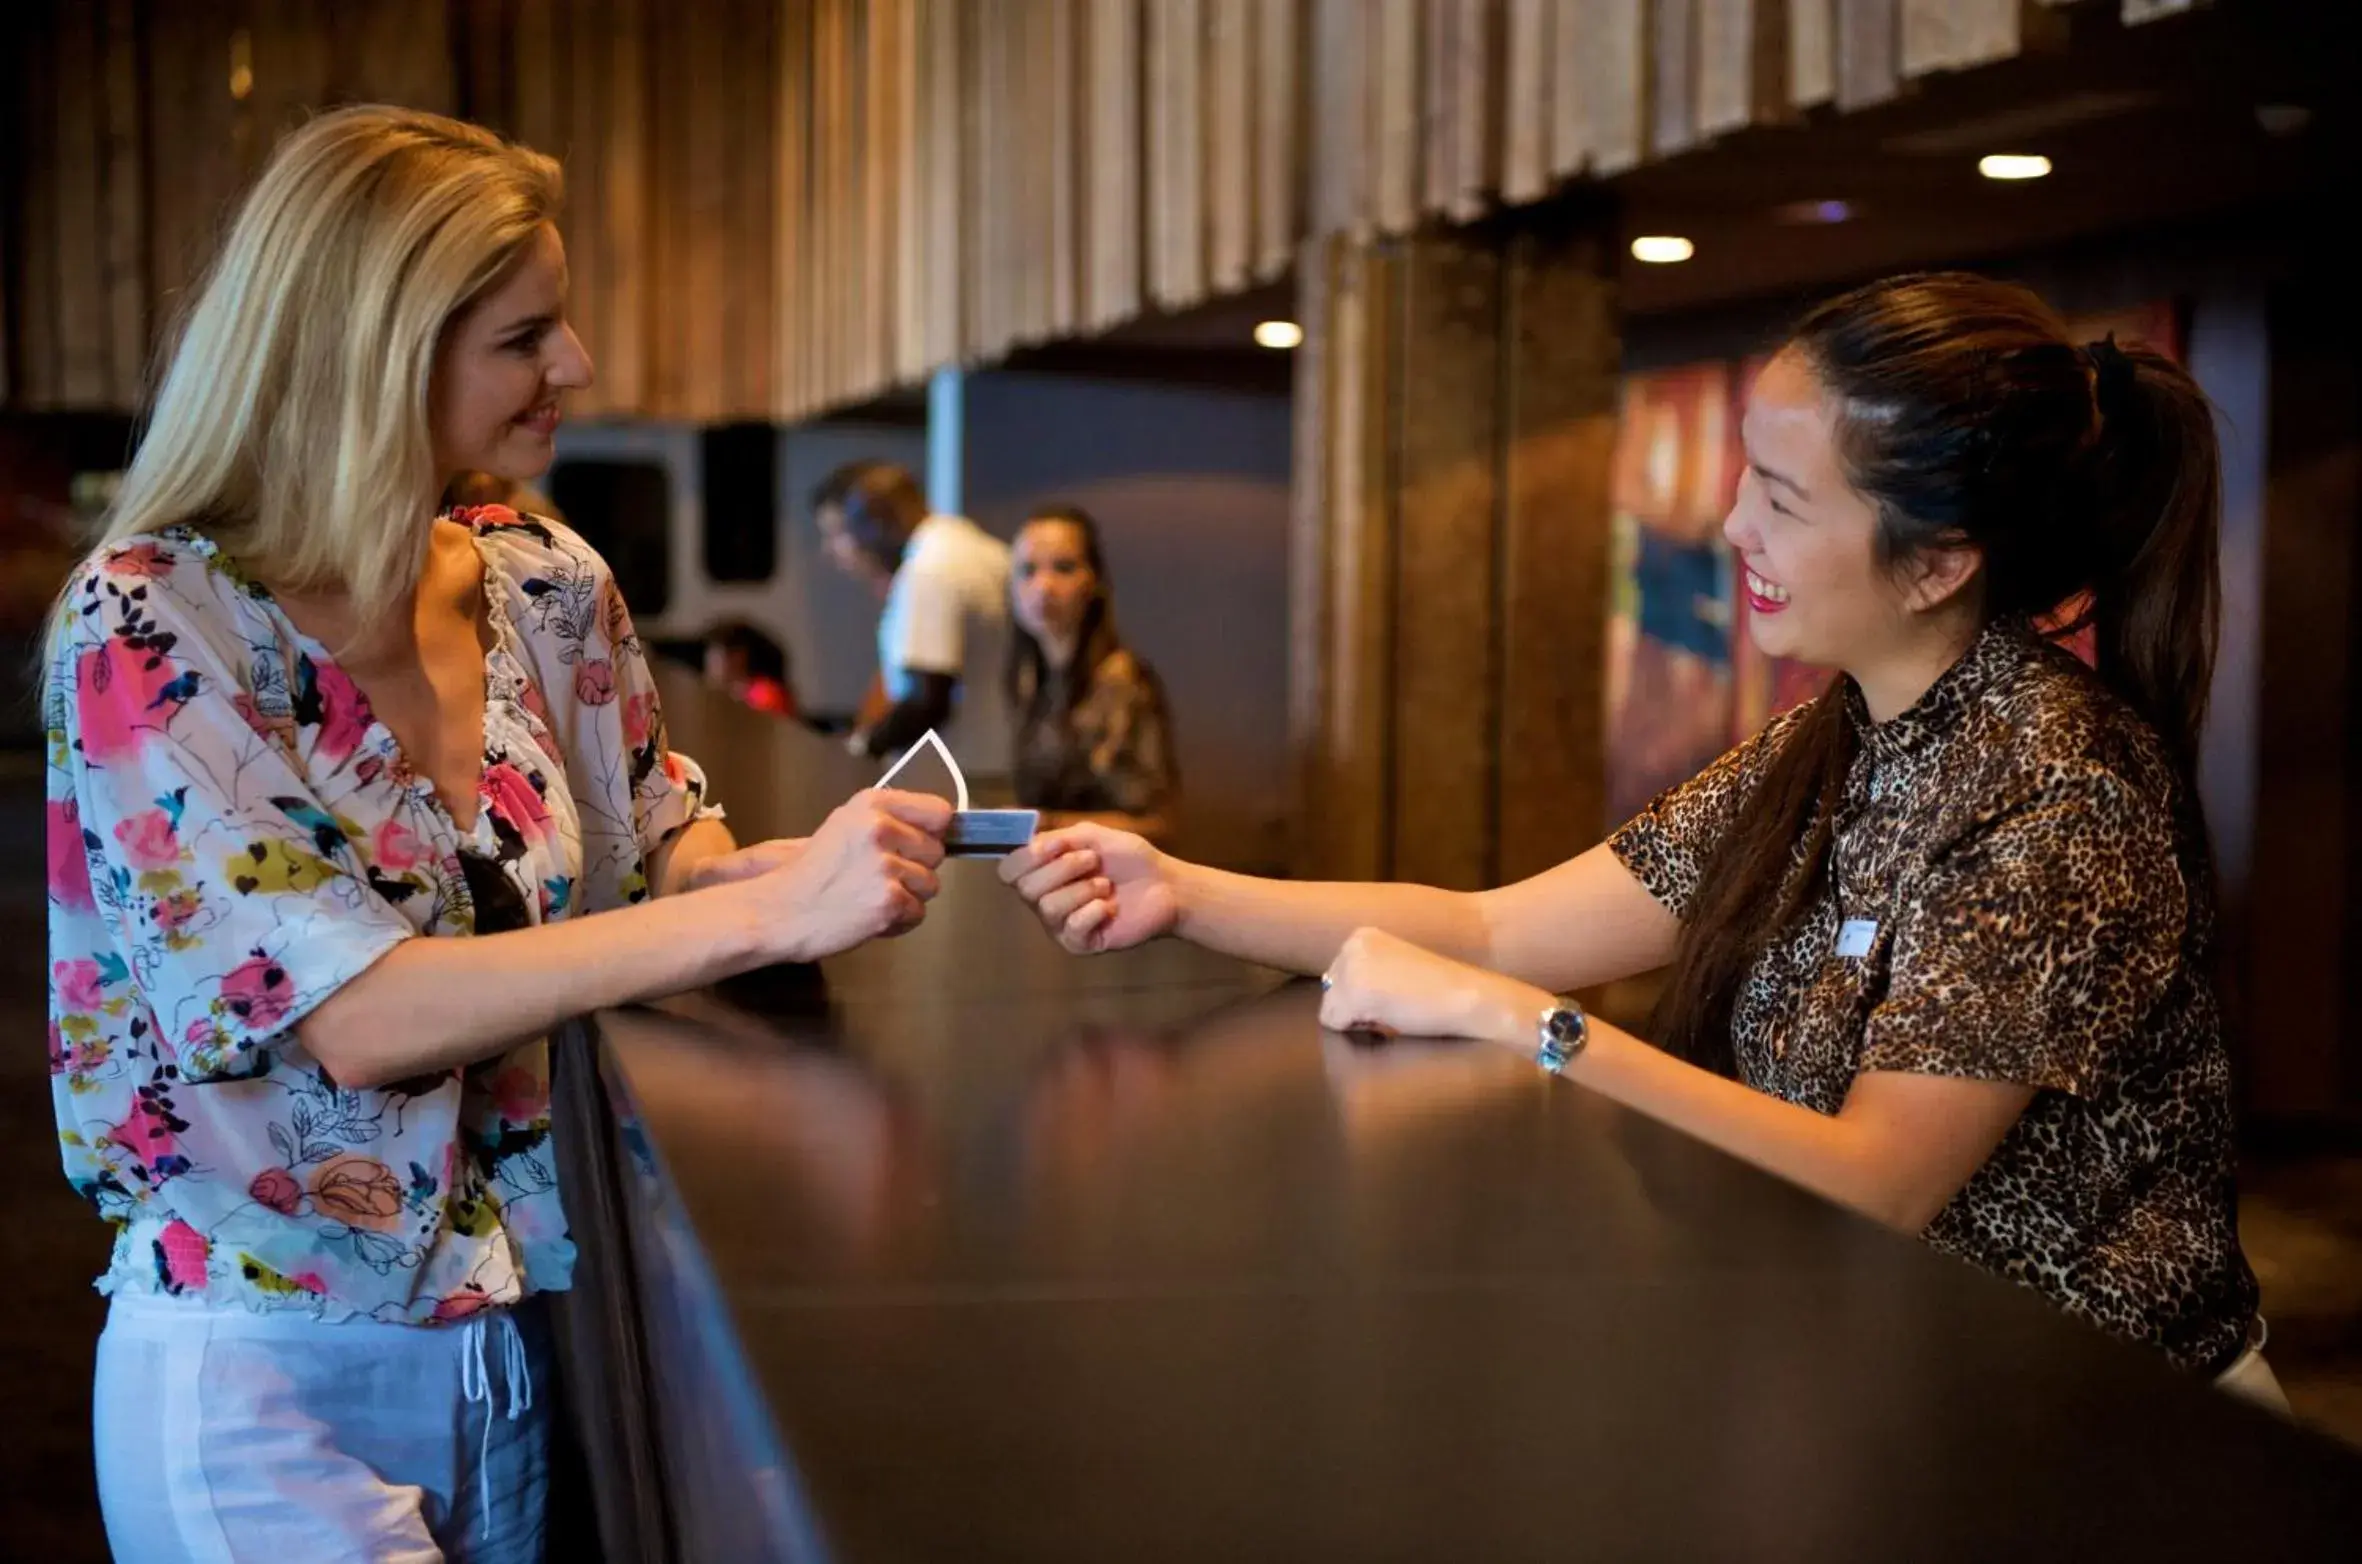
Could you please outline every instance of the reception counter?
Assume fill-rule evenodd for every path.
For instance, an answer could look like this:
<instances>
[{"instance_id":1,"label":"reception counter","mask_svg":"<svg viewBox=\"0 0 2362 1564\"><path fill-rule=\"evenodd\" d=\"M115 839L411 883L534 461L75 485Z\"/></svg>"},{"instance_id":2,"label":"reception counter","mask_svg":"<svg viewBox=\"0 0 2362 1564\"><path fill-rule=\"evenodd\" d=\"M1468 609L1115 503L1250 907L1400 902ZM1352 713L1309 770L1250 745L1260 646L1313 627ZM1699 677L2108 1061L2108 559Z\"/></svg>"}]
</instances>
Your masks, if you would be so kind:
<instances>
[{"instance_id":1,"label":"reception counter","mask_svg":"<svg viewBox=\"0 0 2362 1564\"><path fill-rule=\"evenodd\" d=\"M1355 1043L1319 1030L1313 987L1175 944L1084 962L1060 954L982 864L956 864L925 927L825 964L589 1021L567 1056L568 1198L585 1255L567 1346L609 1557L668 1559L1853 1559L2352 1558L2362 1554L2362 1462L2062 1317L2032 1295L1964 1268L1488 1047ZM806 830L866 773L818 739L671 691L676 742L705 761L744 836Z\"/></svg>"}]
</instances>

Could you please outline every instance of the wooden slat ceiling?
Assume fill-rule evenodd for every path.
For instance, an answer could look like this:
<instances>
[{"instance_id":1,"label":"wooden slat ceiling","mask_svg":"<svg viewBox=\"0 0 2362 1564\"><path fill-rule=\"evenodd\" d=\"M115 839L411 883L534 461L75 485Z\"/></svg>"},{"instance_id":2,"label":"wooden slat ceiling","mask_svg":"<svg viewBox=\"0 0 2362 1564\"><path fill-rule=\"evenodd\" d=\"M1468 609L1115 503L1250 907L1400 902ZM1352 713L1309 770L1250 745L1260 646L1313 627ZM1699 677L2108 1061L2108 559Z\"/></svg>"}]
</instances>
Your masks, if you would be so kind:
<instances>
[{"instance_id":1,"label":"wooden slat ceiling","mask_svg":"<svg viewBox=\"0 0 2362 1564\"><path fill-rule=\"evenodd\" d=\"M135 407L150 358L235 196L283 129L325 104L382 99L475 116L566 160L576 315L601 369L585 411L667 419L799 418L913 383L943 364L992 361L1020 346L1099 332L1153 310L1178 311L1284 274L1310 237L1393 234L1543 197L1569 178L1613 176L1749 126L1884 101L1914 79L2009 57L2022 46L2020 0L711 0L670 8L648 0L252 0L203 7L114 0L21 0L0 23L14 220L0 264L0 398L23 409ZM2187 0L2117 0L2128 22L2186 9Z\"/></svg>"}]
</instances>

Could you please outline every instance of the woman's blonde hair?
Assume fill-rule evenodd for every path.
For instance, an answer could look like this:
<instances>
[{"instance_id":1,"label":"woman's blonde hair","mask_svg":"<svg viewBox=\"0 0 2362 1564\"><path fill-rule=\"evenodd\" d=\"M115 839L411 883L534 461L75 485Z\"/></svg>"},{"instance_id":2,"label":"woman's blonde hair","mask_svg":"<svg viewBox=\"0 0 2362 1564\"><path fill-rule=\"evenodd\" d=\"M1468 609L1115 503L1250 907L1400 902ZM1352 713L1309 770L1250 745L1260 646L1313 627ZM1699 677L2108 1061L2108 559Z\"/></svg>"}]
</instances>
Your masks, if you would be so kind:
<instances>
[{"instance_id":1,"label":"woman's blonde hair","mask_svg":"<svg viewBox=\"0 0 2362 1564\"><path fill-rule=\"evenodd\" d=\"M297 590L345 590L363 623L373 621L415 587L440 489L429 427L430 384L438 347L449 325L504 275L560 210L563 178L556 161L471 124L410 109L358 105L323 114L283 138L249 194L186 314L142 440L108 516L101 542L119 541L183 522L201 523L253 574Z\"/></svg>"}]
</instances>

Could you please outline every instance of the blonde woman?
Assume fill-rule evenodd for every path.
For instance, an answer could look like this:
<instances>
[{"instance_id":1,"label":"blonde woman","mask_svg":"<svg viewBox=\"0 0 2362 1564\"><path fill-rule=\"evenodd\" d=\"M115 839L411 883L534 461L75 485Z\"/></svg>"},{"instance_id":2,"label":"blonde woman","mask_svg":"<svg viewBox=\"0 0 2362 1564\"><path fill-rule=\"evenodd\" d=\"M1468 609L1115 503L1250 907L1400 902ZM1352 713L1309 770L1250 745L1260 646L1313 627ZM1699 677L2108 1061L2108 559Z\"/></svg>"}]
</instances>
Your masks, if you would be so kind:
<instances>
[{"instance_id":1,"label":"blonde woman","mask_svg":"<svg viewBox=\"0 0 2362 1564\"><path fill-rule=\"evenodd\" d=\"M408 111L359 107L321 116L283 142L248 199L192 309L102 543L72 576L57 610L48 673L52 1077L67 1174L116 1229L95 1392L100 1494L116 1555L140 1560L533 1558L540 1556L549 1362L536 1296L566 1286L573 1253L553 1180L546 1035L563 1016L689 987L764 963L817 957L917 922L934 891L948 806L912 795L863 794L802 841L736 848L693 763L671 752L631 619L601 559L563 527L494 506L436 515L437 496L462 471L527 482L547 467L564 394L590 383L591 365L567 322L558 166L475 127Z\"/></svg>"}]
</instances>

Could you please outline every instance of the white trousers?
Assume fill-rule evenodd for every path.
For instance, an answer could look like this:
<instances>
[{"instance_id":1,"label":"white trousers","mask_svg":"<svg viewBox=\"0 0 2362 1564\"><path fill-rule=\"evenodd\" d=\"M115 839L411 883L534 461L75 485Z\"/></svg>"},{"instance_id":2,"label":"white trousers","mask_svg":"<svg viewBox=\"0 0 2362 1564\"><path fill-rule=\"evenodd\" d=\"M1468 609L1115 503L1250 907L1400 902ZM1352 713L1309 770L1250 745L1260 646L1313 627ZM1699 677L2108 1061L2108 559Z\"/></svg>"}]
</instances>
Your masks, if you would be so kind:
<instances>
[{"instance_id":1,"label":"white trousers","mask_svg":"<svg viewBox=\"0 0 2362 1564\"><path fill-rule=\"evenodd\" d=\"M535 1301L441 1328L257 1314L241 1306L125 1294L115 1297L98 1347L94 1402L98 1487L114 1557L135 1564L424 1564L537 1564L542 1559L550 1428L543 1390L555 1390L547 1321Z\"/></svg>"}]
</instances>

